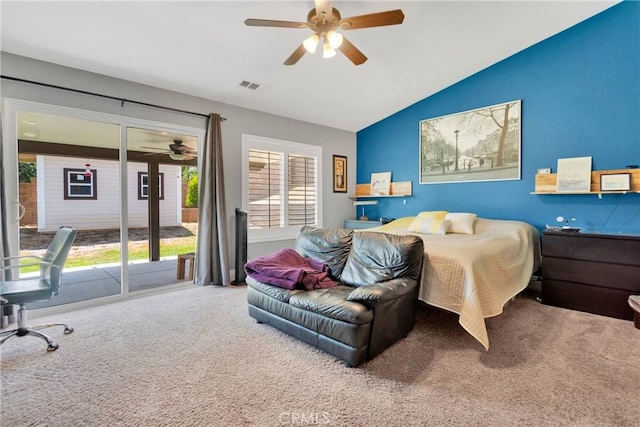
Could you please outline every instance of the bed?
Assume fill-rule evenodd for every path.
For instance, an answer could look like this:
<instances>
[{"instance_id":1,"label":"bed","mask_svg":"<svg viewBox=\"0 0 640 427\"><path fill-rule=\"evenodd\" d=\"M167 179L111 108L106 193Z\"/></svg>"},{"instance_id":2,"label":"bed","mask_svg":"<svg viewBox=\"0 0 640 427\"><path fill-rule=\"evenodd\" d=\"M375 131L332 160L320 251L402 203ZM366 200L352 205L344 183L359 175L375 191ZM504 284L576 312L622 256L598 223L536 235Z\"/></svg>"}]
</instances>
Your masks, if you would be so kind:
<instances>
[{"instance_id":1,"label":"bed","mask_svg":"<svg viewBox=\"0 0 640 427\"><path fill-rule=\"evenodd\" d=\"M421 283L419 291L419 299L429 305L459 314L459 324L488 350L489 340L484 319L498 315L502 312L506 303L527 287L533 274L540 266L540 247L538 230L530 224L518 221L475 218L473 225L473 234L462 234L448 233L443 235L415 233L408 230L415 217L405 217L381 226L365 230L396 234L414 234L423 238L425 251Z\"/></svg>"}]
</instances>

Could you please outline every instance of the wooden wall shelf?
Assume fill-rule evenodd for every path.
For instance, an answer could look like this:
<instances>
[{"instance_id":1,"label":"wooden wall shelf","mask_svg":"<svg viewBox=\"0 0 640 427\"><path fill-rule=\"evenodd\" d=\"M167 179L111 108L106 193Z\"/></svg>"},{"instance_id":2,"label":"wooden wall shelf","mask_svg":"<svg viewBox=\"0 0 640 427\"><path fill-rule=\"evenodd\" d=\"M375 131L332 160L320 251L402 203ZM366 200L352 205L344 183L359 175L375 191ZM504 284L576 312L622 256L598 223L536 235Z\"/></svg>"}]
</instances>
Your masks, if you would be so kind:
<instances>
[{"instance_id":1,"label":"wooden wall shelf","mask_svg":"<svg viewBox=\"0 0 640 427\"><path fill-rule=\"evenodd\" d=\"M535 174L535 191L530 194L596 194L600 197L604 194L640 193L640 169L621 169L617 170L604 170L591 172L591 191L587 192L556 192L557 174ZM600 191L600 177L604 174L617 174L619 173L627 173L631 174L631 181L630 190L626 191Z\"/></svg>"},{"instance_id":2,"label":"wooden wall shelf","mask_svg":"<svg viewBox=\"0 0 640 427\"><path fill-rule=\"evenodd\" d=\"M404 182L391 182L389 195L370 195L370 183L356 185L356 194L348 197L351 199L366 198L378 198L401 197L407 197L412 196L412 181L408 181Z\"/></svg>"}]
</instances>

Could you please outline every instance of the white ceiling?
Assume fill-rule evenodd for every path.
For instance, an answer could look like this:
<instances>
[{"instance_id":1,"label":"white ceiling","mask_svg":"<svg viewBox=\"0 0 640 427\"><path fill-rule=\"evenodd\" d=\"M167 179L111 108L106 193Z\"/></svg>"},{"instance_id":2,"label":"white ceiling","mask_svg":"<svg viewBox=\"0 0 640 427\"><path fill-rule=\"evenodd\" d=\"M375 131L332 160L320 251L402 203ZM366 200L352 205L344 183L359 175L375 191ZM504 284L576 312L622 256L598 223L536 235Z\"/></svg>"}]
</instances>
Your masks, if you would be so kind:
<instances>
[{"instance_id":1,"label":"white ceiling","mask_svg":"<svg viewBox=\"0 0 640 427\"><path fill-rule=\"evenodd\" d=\"M406 16L402 25L347 31L341 32L370 59L357 68L340 53L332 59L322 59L321 53L307 54L294 66L284 66L283 62L311 32L307 29L250 27L243 25L246 17L305 22L314 1L144 1L140 2L120 1L2 1L1 5L1 47L3 51L214 100L224 103L351 131L357 131L614 5L618 1L416 1L402 2L380 1L334 1L333 5L346 17L401 8ZM253 91L238 86L242 80L261 83L261 89Z\"/></svg>"},{"instance_id":2,"label":"white ceiling","mask_svg":"<svg viewBox=\"0 0 640 427\"><path fill-rule=\"evenodd\" d=\"M17 134L19 139L42 142L86 146L101 148L118 149L120 144L120 128L117 124L103 122L91 121L63 116L40 113L17 111ZM127 127L127 146L129 150L143 152L158 152L169 151L169 144L178 139L193 152L197 150L197 137L193 136L180 134Z\"/></svg>"}]
</instances>

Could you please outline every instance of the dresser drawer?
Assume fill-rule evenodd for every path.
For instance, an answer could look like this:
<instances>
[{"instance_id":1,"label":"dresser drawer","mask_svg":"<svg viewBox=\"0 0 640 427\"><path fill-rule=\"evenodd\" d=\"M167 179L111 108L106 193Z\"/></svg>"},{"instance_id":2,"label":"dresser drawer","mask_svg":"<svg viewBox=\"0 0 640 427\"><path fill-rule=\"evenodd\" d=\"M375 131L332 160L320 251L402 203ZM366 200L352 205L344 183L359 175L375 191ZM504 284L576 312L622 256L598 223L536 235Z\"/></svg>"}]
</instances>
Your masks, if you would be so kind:
<instances>
[{"instance_id":1,"label":"dresser drawer","mask_svg":"<svg viewBox=\"0 0 640 427\"><path fill-rule=\"evenodd\" d=\"M593 285L626 291L636 294L640 294L640 266L625 265L617 264L607 264L599 262L591 261L545 257L543 261L542 276L549 279L579 283Z\"/></svg>"},{"instance_id":2,"label":"dresser drawer","mask_svg":"<svg viewBox=\"0 0 640 427\"><path fill-rule=\"evenodd\" d=\"M617 264L636 265L640 265L640 238L624 236L616 236L574 233L551 233L545 232L543 235L542 256L556 257L561 258L586 260Z\"/></svg>"},{"instance_id":3,"label":"dresser drawer","mask_svg":"<svg viewBox=\"0 0 640 427\"><path fill-rule=\"evenodd\" d=\"M628 296L640 294L640 236L611 235L592 233L556 232L545 231L542 235L542 275L541 298L543 303L613 317L630 320L633 318L633 311L628 304Z\"/></svg>"},{"instance_id":4,"label":"dresser drawer","mask_svg":"<svg viewBox=\"0 0 640 427\"><path fill-rule=\"evenodd\" d=\"M624 291L588 285L549 279L543 279L541 297L542 303L606 316L628 320L633 320L633 311L627 302L628 298L632 293Z\"/></svg>"}]
</instances>

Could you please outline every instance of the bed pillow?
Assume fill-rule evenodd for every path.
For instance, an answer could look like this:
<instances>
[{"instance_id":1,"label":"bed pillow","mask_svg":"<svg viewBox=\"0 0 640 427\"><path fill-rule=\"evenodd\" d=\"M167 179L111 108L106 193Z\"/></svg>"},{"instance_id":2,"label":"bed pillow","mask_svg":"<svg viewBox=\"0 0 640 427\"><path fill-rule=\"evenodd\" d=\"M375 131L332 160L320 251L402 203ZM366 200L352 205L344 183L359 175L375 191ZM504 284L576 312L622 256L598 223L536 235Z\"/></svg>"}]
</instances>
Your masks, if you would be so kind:
<instances>
[{"instance_id":1,"label":"bed pillow","mask_svg":"<svg viewBox=\"0 0 640 427\"><path fill-rule=\"evenodd\" d=\"M412 217L403 217L396 219L387 224L391 224L396 228L408 228L408 226L412 223L415 218L416 217L410 216Z\"/></svg>"},{"instance_id":2,"label":"bed pillow","mask_svg":"<svg viewBox=\"0 0 640 427\"><path fill-rule=\"evenodd\" d=\"M411 224L408 229L408 231L423 234L434 234L445 235L449 230L451 226L451 221L446 219L422 218L419 215Z\"/></svg>"},{"instance_id":3,"label":"bed pillow","mask_svg":"<svg viewBox=\"0 0 640 427\"><path fill-rule=\"evenodd\" d=\"M448 212L446 211L423 211L418 214L416 218L423 219L427 218L432 219L445 219L446 216Z\"/></svg>"},{"instance_id":4,"label":"bed pillow","mask_svg":"<svg viewBox=\"0 0 640 427\"><path fill-rule=\"evenodd\" d=\"M396 231L399 232L406 231L415 218L415 215L410 217L404 217L393 220L386 224L376 227L376 230L384 232L392 232Z\"/></svg>"},{"instance_id":5,"label":"bed pillow","mask_svg":"<svg viewBox=\"0 0 640 427\"><path fill-rule=\"evenodd\" d=\"M474 234L474 225L477 215L473 213L448 213L445 218L451 221L451 227L449 232L459 234Z\"/></svg>"}]
</instances>

